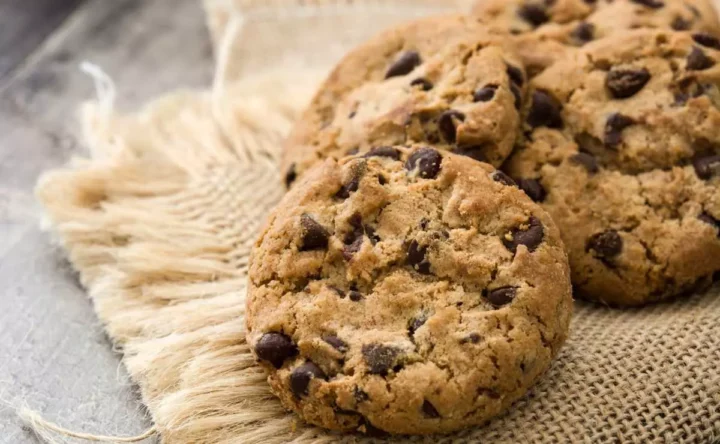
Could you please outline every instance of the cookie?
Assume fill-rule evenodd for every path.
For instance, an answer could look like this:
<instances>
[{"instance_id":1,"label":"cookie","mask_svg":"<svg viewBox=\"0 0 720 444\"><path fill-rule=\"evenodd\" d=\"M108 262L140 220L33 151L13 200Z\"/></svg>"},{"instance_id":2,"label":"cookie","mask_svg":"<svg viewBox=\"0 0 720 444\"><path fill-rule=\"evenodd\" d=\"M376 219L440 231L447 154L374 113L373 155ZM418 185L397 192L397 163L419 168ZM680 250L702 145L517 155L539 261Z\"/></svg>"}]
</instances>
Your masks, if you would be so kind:
<instances>
[{"instance_id":1,"label":"cookie","mask_svg":"<svg viewBox=\"0 0 720 444\"><path fill-rule=\"evenodd\" d=\"M709 0L506 0L479 0L474 8L474 14L493 28L513 34L520 54L531 75L537 73L589 42L627 30L639 28L657 28L670 30L703 32L720 35L720 23L716 12Z\"/></svg>"},{"instance_id":2,"label":"cookie","mask_svg":"<svg viewBox=\"0 0 720 444\"><path fill-rule=\"evenodd\" d=\"M576 56L557 63L531 81L527 107L524 111L524 137L503 169L554 217L568 250L576 294L612 305L639 305L694 291L709 284L720 267L720 48L720 40L707 34L652 30L638 30L619 34L585 46Z\"/></svg>"},{"instance_id":3,"label":"cookie","mask_svg":"<svg viewBox=\"0 0 720 444\"><path fill-rule=\"evenodd\" d=\"M473 18L462 16L441 16L418 20L392 29L372 39L347 55L329 76L293 130L284 148L283 169L288 186L312 165L326 158L339 158L349 154L365 152L374 146L419 143L426 143L499 166L511 151L519 120L518 108L521 104L526 83L524 68L505 37L493 37Z\"/></svg>"},{"instance_id":4,"label":"cookie","mask_svg":"<svg viewBox=\"0 0 720 444\"><path fill-rule=\"evenodd\" d=\"M271 217L252 253L247 308L248 342L269 374L269 384L285 406L301 415L307 422L334 430L415 434L446 432L485 422L523 395L547 368L566 337L572 306L568 264L557 228L547 214L516 188L508 177L487 164L426 147L377 147L368 153L339 161L329 159L312 169L287 193Z\"/></svg>"}]
</instances>

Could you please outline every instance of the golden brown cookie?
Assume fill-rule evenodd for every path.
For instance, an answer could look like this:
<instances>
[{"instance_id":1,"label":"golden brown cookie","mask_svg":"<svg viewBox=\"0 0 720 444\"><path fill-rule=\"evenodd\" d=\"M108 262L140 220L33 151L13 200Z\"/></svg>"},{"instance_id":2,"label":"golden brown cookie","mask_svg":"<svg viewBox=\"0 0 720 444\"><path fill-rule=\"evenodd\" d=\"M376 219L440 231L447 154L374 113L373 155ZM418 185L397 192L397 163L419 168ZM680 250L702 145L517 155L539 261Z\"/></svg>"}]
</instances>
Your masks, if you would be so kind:
<instances>
[{"instance_id":1,"label":"golden brown cookie","mask_svg":"<svg viewBox=\"0 0 720 444\"><path fill-rule=\"evenodd\" d=\"M531 75L541 71L577 48L589 42L624 31L639 28L654 28L701 32L720 35L720 24L717 13L709 0L479 0L473 10L475 15L499 31L513 34L520 54Z\"/></svg>"},{"instance_id":2,"label":"golden brown cookie","mask_svg":"<svg viewBox=\"0 0 720 444\"><path fill-rule=\"evenodd\" d=\"M419 434L450 431L487 422L524 394L548 367L566 337L572 306L567 258L557 229L548 215L512 184L509 178L489 165L427 147L403 148L385 146L338 162L330 158L308 172L280 202L256 245L251 260L247 310L248 342L269 374L269 384L285 406L313 424L336 430L370 432L377 429L394 433Z\"/></svg>"},{"instance_id":3,"label":"golden brown cookie","mask_svg":"<svg viewBox=\"0 0 720 444\"><path fill-rule=\"evenodd\" d=\"M353 51L344 58L321 87L307 110L297 123L284 148L283 169L288 185L310 167L326 158L336 158L384 145L426 143L499 166L510 153L519 121L518 109L524 96L525 74L523 67L506 38L492 36L473 18L453 15L422 19L386 31Z\"/></svg>"},{"instance_id":4,"label":"golden brown cookie","mask_svg":"<svg viewBox=\"0 0 720 444\"><path fill-rule=\"evenodd\" d=\"M640 305L696 290L711 283L713 273L720 271L720 64L720 40L707 34L652 30L638 30L616 35L587 45L573 57L557 63L531 81L527 107L524 111L525 132L516 151L504 168L533 199L542 204L558 224L568 251L577 294L613 305Z\"/></svg>"}]
</instances>

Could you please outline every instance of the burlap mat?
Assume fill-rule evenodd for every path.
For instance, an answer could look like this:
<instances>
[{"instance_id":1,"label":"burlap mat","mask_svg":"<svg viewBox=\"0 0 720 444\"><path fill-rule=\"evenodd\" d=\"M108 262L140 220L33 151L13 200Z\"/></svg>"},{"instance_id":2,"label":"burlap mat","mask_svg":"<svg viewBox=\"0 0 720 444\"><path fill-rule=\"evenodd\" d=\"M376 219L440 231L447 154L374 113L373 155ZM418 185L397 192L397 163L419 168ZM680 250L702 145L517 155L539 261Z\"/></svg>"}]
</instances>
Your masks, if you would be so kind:
<instances>
[{"instance_id":1,"label":"burlap mat","mask_svg":"<svg viewBox=\"0 0 720 444\"><path fill-rule=\"evenodd\" d=\"M63 246L79 274L109 335L124 353L124 361L165 443L319 443L352 440L305 425L283 410L271 393L244 340L244 306L248 253L264 218L284 192L276 166L282 139L332 62L357 39L378 28L343 31L350 23L382 25L420 13L408 6L379 14L360 6L345 5L319 20L313 9L283 7L282 15L248 13L225 24L233 35L222 43L219 78L209 93L177 93L154 102L136 114L124 115L112 111L112 87L100 79L100 101L83 108L81 123L91 158L75 159L67 168L45 174L36 191ZM419 442L632 442L707 443L720 438L720 288L710 292L640 310L613 310L577 301L570 339L545 378L504 416L486 426L443 437L412 438ZM329 46L321 39L301 52L314 36L336 35ZM281 32L295 36L292 44L279 36Z\"/></svg>"}]
</instances>

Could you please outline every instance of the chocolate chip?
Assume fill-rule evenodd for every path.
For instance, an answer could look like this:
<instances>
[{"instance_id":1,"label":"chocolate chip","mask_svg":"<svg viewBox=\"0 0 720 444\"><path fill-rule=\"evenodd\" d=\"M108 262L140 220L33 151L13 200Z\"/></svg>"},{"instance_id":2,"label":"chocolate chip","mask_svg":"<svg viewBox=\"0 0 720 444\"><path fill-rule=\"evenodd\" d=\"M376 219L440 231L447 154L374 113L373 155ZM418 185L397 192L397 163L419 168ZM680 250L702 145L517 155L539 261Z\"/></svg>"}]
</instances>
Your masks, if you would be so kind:
<instances>
[{"instance_id":1,"label":"chocolate chip","mask_svg":"<svg viewBox=\"0 0 720 444\"><path fill-rule=\"evenodd\" d=\"M680 16L676 16L671 23L671 28L674 30L679 31L683 31L688 30L691 28L692 24L691 22L687 20Z\"/></svg>"},{"instance_id":2,"label":"chocolate chip","mask_svg":"<svg viewBox=\"0 0 720 444\"><path fill-rule=\"evenodd\" d=\"M696 33L691 36L695 42L703 46L715 49L720 51L720 39L712 35L705 33Z\"/></svg>"},{"instance_id":3,"label":"chocolate chip","mask_svg":"<svg viewBox=\"0 0 720 444\"><path fill-rule=\"evenodd\" d=\"M417 241L414 240L410 242L407 251L407 263L417 271L422 274L430 274L430 263L426 260L427 246L420 246Z\"/></svg>"},{"instance_id":4,"label":"chocolate chip","mask_svg":"<svg viewBox=\"0 0 720 444\"><path fill-rule=\"evenodd\" d=\"M348 224L354 229L353 233L362 233L362 215L358 212L354 212L347 220ZM353 240L357 235L347 235L345 239L350 239L345 243L350 243L352 238Z\"/></svg>"},{"instance_id":5,"label":"chocolate chip","mask_svg":"<svg viewBox=\"0 0 720 444\"><path fill-rule=\"evenodd\" d=\"M527 119L528 124L534 128L544 126L559 129L563 128L563 123L561 113L562 106L557 100L546 91L542 90L536 90L533 94L531 107Z\"/></svg>"},{"instance_id":6,"label":"chocolate chip","mask_svg":"<svg viewBox=\"0 0 720 444\"><path fill-rule=\"evenodd\" d=\"M396 366L396 361L400 354L400 350L395 347L379 344L371 344L362 346L362 352L364 359L368 366L368 370L370 374L375 374L385 376L387 375L388 371Z\"/></svg>"},{"instance_id":7,"label":"chocolate chip","mask_svg":"<svg viewBox=\"0 0 720 444\"><path fill-rule=\"evenodd\" d=\"M356 116L357 112L358 111L355 110L351 111L348 115L348 119L352 119Z\"/></svg>"},{"instance_id":8,"label":"chocolate chip","mask_svg":"<svg viewBox=\"0 0 720 444\"><path fill-rule=\"evenodd\" d=\"M265 333L260 339L255 347L255 352L260 359L270 362L276 368L282 367L284 360L295 356L298 352L297 348L289 337L281 333L270 332L272 333Z\"/></svg>"},{"instance_id":9,"label":"chocolate chip","mask_svg":"<svg viewBox=\"0 0 720 444\"><path fill-rule=\"evenodd\" d=\"M718 238L720 238L720 220L716 219L708 213L707 212L703 212L702 214L698 216L698 219L704 222L713 226L718 230L717 235Z\"/></svg>"},{"instance_id":10,"label":"chocolate chip","mask_svg":"<svg viewBox=\"0 0 720 444\"><path fill-rule=\"evenodd\" d=\"M359 212L355 212L348 219L348 224L354 229L344 236L343 241L344 245L349 245L356 241L358 237L362 239L363 233L362 216Z\"/></svg>"},{"instance_id":11,"label":"chocolate chip","mask_svg":"<svg viewBox=\"0 0 720 444\"><path fill-rule=\"evenodd\" d=\"M594 251L596 257L603 259L611 259L617 256L622 252L623 246L623 241L617 230L609 230L604 232L593 234L588 240L586 244L586 252Z\"/></svg>"},{"instance_id":12,"label":"chocolate chip","mask_svg":"<svg viewBox=\"0 0 720 444\"><path fill-rule=\"evenodd\" d=\"M720 155L713 155L694 159L693 162L693 166L698 177L704 180L708 180L714 176L720 176Z\"/></svg>"},{"instance_id":13,"label":"chocolate chip","mask_svg":"<svg viewBox=\"0 0 720 444\"><path fill-rule=\"evenodd\" d=\"M329 288L335 292L341 299L345 298L345 292L341 289L338 288L334 286L329 286Z\"/></svg>"},{"instance_id":14,"label":"chocolate chip","mask_svg":"<svg viewBox=\"0 0 720 444\"><path fill-rule=\"evenodd\" d=\"M470 343L476 344L480 342L481 338L479 334L475 332L471 333L466 337L461 340L461 344Z\"/></svg>"},{"instance_id":15,"label":"chocolate chip","mask_svg":"<svg viewBox=\"0 0 720 444\"><path fill-rule=\"evenodd\" d=\"M618 146L622 141L622 131L628 127L635 123L633 119L620 113L615 113L610 115L606 123L604 134L604 143L607 147L614 148Z\"/></svg>"},{"instance_id":16,"label":"chocolate chip","mask_svg":"<svg viewBox=\"0 0 720 444\"><path fill-rule=\"evenodd\" d=\"M546 192L539 180L535 179L517 179L516 181L519 188L525 192L534 202L543 202L546 196Z\"/></svg>"},{"instance_id":17,"label":"chocolate chip","mask_svg":"<svg viewBox=\"0 0 720 444\"><path fill-rule=\"evenodd\" d=\"M440 416L439 412L436 409L429 401L425 400L424 401L422 406L422 410L426 417L431 418L439 418Z\"/></svg>"},{"instance_id":18,"label":"chocolate chip","mask_svg":"<svg viewBox=\"0 0 720 444\"><path fill-rule=\"evenodd\" d=\"M302 214L300 219L301 231L301 242L300 251L307 251L325 249L327 248L329 235L328 231L308 214Z\"/></svg>"},{"instance_id":19,"label":"chocolate chip","mask_svg":"<svg viewBox=\"0 0 720 444\"><path fill-rule=\"evenodd\" d=\"M345 245L342 252L343 256L346 261L351 261L355 254L361 249L363 241L363 236L361 232L359 235L353 232L354 237L351 242Z\"/></svg>"},{"instance_id":20,"label":"chocolate chip","mask_svg":"<svg viewBox=\"0 0 720 444\"><path fill-rule=\"evenodd\" d=\"M525 4L518 8L517 14L523 19L528 22L535 27L539 26L547 22L549 18L545 10L545 8L539 5L531 4Z\"/></svg>"},{"instance_id":21,"label":"chocolate chip","mask_svg":"<svg viewBox=\"0 0 720 444\"><path fill-rule=\"evenodd\" d=\"M357 386L355 386L353 390L353 395L355 400L357 404L368 401L370 399L368 394Z\"/></svg>"},{"instance_id":22,"label":"chocolate chip","mask_svg":"<svg viewBox=\"0 0 720 444\"><path fill-rule=\"evenodd\" d=\"M484 153L486 146L482 145L474 145L470 146L462 146L455 149L453 153L463 156L468 157L481 162L487 162L487 159Z\"/></svg>"},{"instance_id":23,"label":"chocolate chip","mask_svg":"<svg viewBox=\"0 0 720 444\"><path fill-rule=\"evenodd\" d=\"M598 173L599 169L597 162L594 156L583 152L578 152L570 158L573 162L582 166L591 174Z\"/></svg>"},{"instance_id":24,"label":"chocolate chip","mask_svg":"<svg viewBox=\"0 0 720 444\"><path fill-rule=\"evenodd\" d=\"M431 148L424 147L414 151L409 157L404 167L409 171L414 171L417 167L420 178L429 179L433 179L438 175L441 169L442 157L439 152Z\"/></svg>"},{"instance_id":25,"label":"chocolate chip","mask_svg":"<svg viewBox=\"0 0 720 444\"><path fill-rule=\"evenodd\" d=\"M290 386L292 391L295 396L300 397L308 395L308 388L311 380L314 378L325 380L327 377L323 371L317 365L310 361L307 362L293 370L290 376Z\"/></svg>"},{"instance_id":26,"label":"chocolate chip","mask_svg":"<svg viewBox=\"0 0 720 444\"><path fill-rule=\"evenodd\" d=\"M716 142L705 137L700 137L694 140L691 147L699 158L706 154L710 152L714 152L718 147Z\"/></svg>"},{"instance_id":27,"label":"chocolate chip","mask_svg":"<svg viewBox=\"0 0 720 444\"><path fill-rule=\"evenodd\" d=\"M369 226L365 226L365 233L368 237L370 240L372 245L375 245L382 240L380 236L377 233L375 228L371 226L367 225Z\"/></svg>"},{"instance_id":28,"label":"chocolate chip","mask_svg":"<svg viewBox=\"0 0 720 444\"><path fill-rule=\"evenodd\" d=\"M346 199L349 198L351 192L357 191L357 187L359 186L359 182L354 184L353 184L352 180L349 184L343 185L341 187L335 195L335 197L342 199ZM351 189L354 187L356 189Z\"/></svg>"},{"instance_id":29,"label":"chocolate chip","mask_svg":"<svg viewBox=\"0 0 720 444\"><path fill-rule=\"evenodd\" d=\"M381 241L381 239L379 235L377 235L376 230L371 226L367 225L364 227L365 233L371 241L372 244L374 245Z\"/></svg>"},{"instance_id":30,"label":"chocolate chip","mask_svg":"<svg viewBox=\"0 0 720 444\"><path fill-rule=\"evenodd\" d=\"M518 246L525 245L530 252L534 252L542 242L544 237L544 229L542 223L535 216L531 216L526 224L528 229L523 229L520 227L512 229L502 240L504 245L512 252L516 253Z\"/></svg>"},{"instance_id":31,"label":"chocolate chip","mask_svg":"<svg viewBox=\"0 0 720 444\"><path fill-rule=\"evenodd\" d=\"M491 176L494 181L501 183L507 186L517 186L517 183L509 176L503 172L499 170L496 170Z\"/></svg>"},{"instance_id":32,"label":"chocolate chip","mask_svg":"<svg viewBox=\"0 0 720 444\"><path fill-rule=\"evenodd\" d=\"M582 22L577 25L573 31L572 30L571 36L583 44L593 40L594 36L595 27L592 23Z\"/></svg>"},{"instance_id":33,"label":"chocolate chip","mask_svg":"<svg viewBox=\"0 0 720 444\"><path fill-rule=\"evenodd\" d=\"M487 102L493 99L495 95L496 90L498 89L498 85L488 85L484 87L475 91L473 95L473 102Z\"/></svg>"},{"instance_id":34,"label":"chocolate chip","mask_svg":"<svg viewBox=\"0 0 720 444\"><path fill-rule=\"evenodd\" d=\"M350 291L349 295L349 299L354 302L358 302L362 300L363 298L362 294L360 292L356 291Z\"/></svg>"},{"instance_id":35,"label":"chocolate chip","mask_svg":"<svg viewBox=\"0 0 720 444\"><path fill-rule=\"evenodd\" d=\"M411 86L420 86L423 91L430 91L433 87L434 85L428 80L424 78L417 78L410 83Z\"/></svg>"},{"instance_id":36,"label":"chocolate chip","mask_svg":"<svg viewBox=\"0 0 720 444\"><path fill-rule=\"evenodd\" d=\"M332 346L332 347L341 352L346 352L348 349L347 343L342 340L338 337L334 335L326 335L321 338L326 342Z\"/></svg>"},{"instance_id":37,"label":"chocolate chip","mask_svg":"<svg viewBox=\"0 0 720 444\"><path fill-rule=\"evenodd\" d=\"M640 69L611 69L608 73L606 79L606 85L614 98L621 99L627 98L632 96L639 92L647 83L652 77L647 69L642 68Z\"/></svg>"},{"instance_id":38,"label":"chocolate chip","mask_svg":"<svg viewBox=\"0 0 720 444\"><path fill-rule=\"evenodd\" d=\"M457 136L457 129L456 122L463 122L465 119L465 115L459 111L453 110L444 111L439 117L438 122L438 129L446 140L451 143L455 143Z\"/></svg>"},{"instance_id":39,"label":"chocolate chip","mask_svg":"<svg viewBox=\"0 0 720 444\"><path fill-rule=\"evenodd\" d=\"M286 188L290 188L293 182L297 179L296 164L292 163L288 169L285 175L284 181Z\"/></svg>"},{"instance_id":40,"label":"chocolate chip","mask_svg":"<svg viewBox=\"0 0 720 444\"><path fill-rule=\"evenodd\" d=\"M424 325L427 320L427 316L426 314L422 314L417 317L411 320L411 321L408 328L408 332L411 337L412 337L417 330Z\"/></svg>"},{"instance_id":41,"label":"chocolate chip","mask_svg":"<svg viewBox=\"0 0 720 444\"><path fill-rule=\"evenodd\" d=\"M518 86L523 86L524 82L524 76L523 71L519 68L515 66L506 63L506 71L512 83Z\"/></svg>"},{"instance_id":42,"label":"chocolate chip","mask_svg":"<svg viewBox=\"0 0 720 444\"><path fill-rule=\"evenodd\" d=\"M490 303L496 307L500 307L508 304L512 302L516 295L517 288L508 286L507 287L503 287L489 291L488 295L487 297Z\"/></svg>"},{"instance_id":43,"label":"chocolate chip","mask_svg":"<svg viewBox=\"0 0 720 444\"><path fill-rule=\"evenodd\" d=\"M364 163L355 163L350 166L350 172L351 176L348 182L343 184L339 191L335 194L336 198L345 199L349 198L350 194L358 190L360 182L366 170L366 166L363 161L360 161Z\"/></svg>"},{"instance_id":44,"label":"chocolate chip","mask_svg":"<svg viewBox=\"0 0 720 444\"><path fill-rule=\"evenodd\" d=\"M699 71L708 69L715 64L714 60L706 55L702 50L694 46L691 51L687 58L687 62L686 67L689 70L694 70Z\"/></svg>"},{"instance_id":45,"label":"chocolate chip","mask_svg":"<svg viewBox=\"0 0 720 444\"><path fill-rule=\"evenodd\" d=\"M700 97L708 92L712 90L712 85L706 84L700 84L692 82L681 82L679 85L681 91L676 91L674 95L674 105L678 106L686 104L691 98L695 98Z\"/></svg>"},{"instance_id":46,"label":"chocolate chip","mask_svg":"<svg viewBox=\"0 0 720 444\"><path fill-rule=\"evenodd\" d=\"M658 9L663 7L664 6L664 2L663 1L655 0L631 0L631 2L635 3L654 9Z\"/></svg>"},{"instance_id":47,"label":"chocolate chip","mask_svg":"<svg viewBox=\"0 0 720 444\"><path fill-rule=\"evenodd\" d=\"M395 160L399 160L401 155L400 151L394 147L386 146L376 147L372 148L369 152L364 155L365 158L376 157L385 157L390 158Z\"/></svg>"},{"instance_id":48,"label":"chocolate chip","mask_svg":"<svg viewBox=\"0 0 720 444\"><path fill-rule=\"evenodd\" d=\"M391 77L407 75L422 63L419 53L415 51L408 51L402 53L390 67L386 73L385 78L391 78Z\"/></svg>"}]
</instances>

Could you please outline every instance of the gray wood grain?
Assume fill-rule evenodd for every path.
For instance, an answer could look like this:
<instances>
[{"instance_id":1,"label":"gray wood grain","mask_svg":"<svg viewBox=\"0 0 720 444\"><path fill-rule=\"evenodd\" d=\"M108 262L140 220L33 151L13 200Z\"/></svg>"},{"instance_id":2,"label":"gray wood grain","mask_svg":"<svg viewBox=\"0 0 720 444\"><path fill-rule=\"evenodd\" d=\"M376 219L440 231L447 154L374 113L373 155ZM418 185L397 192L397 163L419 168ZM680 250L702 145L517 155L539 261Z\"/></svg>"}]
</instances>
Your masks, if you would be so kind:
<instances>
[{"instance_id":1,"label":"gray wood grain","mask_svg":"<svg viewBox=\"0 0 720 444\"><path fill-rule=\"evenodd\" d=\"M78 103L93 97L93 84L77 67L83 59L98 64L112 76L118 89L120 108L131 109L160 94L181 87L201 88L209 85L212 70L211 51L198 0L95 0L87 2L64 21L10 77L0 78L0 443L32 443L37 441L15 416L13 408L24 404L69 428L103 434L131 435L144 431L150 424L136 392L93 312L91 304L61 252L39 228L40 210L33 199L32 190L40 172L61 165L72 155L84 151L78 141L78 128L74 118ZM0 0L0 16L13 12Z\"/></svg>"},{"instance_id":2,"label":"gray wood grain","mask_svg":"<svg viewBox=\"0 0 720 444\"><path fill-rule=\"evenodd\" d=\"M84 0L1 0L0 5L0 79L2 79L15 69L27 56L41 44L43 40L55 30Z\"/></svg>"}]
</instances>

